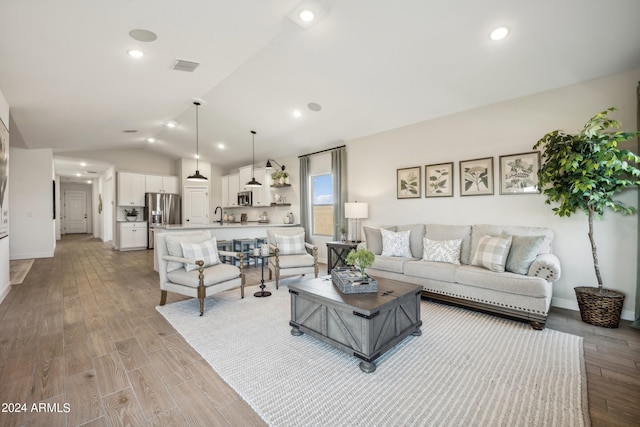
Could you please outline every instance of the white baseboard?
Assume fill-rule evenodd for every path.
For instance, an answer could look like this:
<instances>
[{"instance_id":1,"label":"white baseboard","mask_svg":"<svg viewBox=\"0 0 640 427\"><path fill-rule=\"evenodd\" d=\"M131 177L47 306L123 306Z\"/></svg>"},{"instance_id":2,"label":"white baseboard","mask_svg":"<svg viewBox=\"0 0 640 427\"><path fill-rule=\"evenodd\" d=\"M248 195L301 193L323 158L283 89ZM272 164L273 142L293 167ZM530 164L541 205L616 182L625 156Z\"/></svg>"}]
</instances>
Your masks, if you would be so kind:
<instances>
[{"instance_id":1,"label":"white baseboard","mask_svg":"<svg viewBox=\"0 0 640 427\"><path fill-rule=\"evenodd\" d=\"M35 259L33 258L53 258L54 256L54 252L37 252L35 253L11 254L10 256L10 260Z\"/></svg>"},{"instance_id":2,"label":"white baseboard","mask_svg":"<svg viewBox=\"0 0 640 427\"><path fill-rule=\"evenodd\" d=\"M579 311L579 307L577 301L573 300L569 300L558 298L552 298L552 302L551 305L555 307L573 310L574 311ZM626 320L635 321L635 315L634 311L630 310L625 310L623 309L621 313L621 319Z\"/></svg>"}]
</instances>

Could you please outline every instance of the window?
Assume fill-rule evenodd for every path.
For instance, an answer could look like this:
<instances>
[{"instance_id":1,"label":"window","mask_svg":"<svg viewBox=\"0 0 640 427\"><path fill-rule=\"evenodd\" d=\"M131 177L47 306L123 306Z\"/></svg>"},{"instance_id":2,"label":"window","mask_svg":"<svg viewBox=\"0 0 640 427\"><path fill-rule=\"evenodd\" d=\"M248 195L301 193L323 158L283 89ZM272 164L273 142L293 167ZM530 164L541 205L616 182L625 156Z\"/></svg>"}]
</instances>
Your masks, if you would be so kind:
<instances>
[{"instance_id":1,"label":"window","mask_svg":"<svg viewBox=\"0 0 640 427\"><path fill-rule=\"evenodd\" d=\"M334 211L333 200L333 186L331 174L311 176L312 211L313 235L333 236L333 215Z\"/></svg>"}]
</instances>

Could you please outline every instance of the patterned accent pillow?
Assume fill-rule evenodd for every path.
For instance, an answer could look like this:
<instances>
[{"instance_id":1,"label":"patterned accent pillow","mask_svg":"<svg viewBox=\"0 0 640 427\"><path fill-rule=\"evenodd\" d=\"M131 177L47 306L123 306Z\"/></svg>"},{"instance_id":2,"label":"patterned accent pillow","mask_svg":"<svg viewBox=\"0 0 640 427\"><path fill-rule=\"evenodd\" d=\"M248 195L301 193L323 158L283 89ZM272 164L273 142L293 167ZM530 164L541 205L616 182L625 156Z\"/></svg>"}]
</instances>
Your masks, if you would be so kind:
<instances>
[{"instance_id":1,"label":"patterned accent pillow","mask_svg":"<svg viewBox=\"0 0 640 427\"><path fill-rule=\"evenodd\" d=\"M292 235L288 235L274 234L276 241L276 246L278 247L280 255L285 255L306 254L305 244L304 239L305 235L303 231L302 233Z\"/></svg>"},{"instance_id":2,"label":"patterned accent pillow","mask_svg":"<svg viewBox=\"0 0 640 427\"><path fill-rule=\"evenodd\" d=\"M440 262L460 265L460 258L462 239L450 240L445 240L441 241L431 240L427 238L423 238L423 260L428 261Z\"/></svg>"},{"instance_id":3,"label":"patterned accent pillow","mask_svg":"<svg viewBox=\"0 0 640 427\"><path fill-rule=\"evenodd\" d=\"M410 230L399 232L394 232L381 228L380 231L382 235L382 249L381 256L404 257L411 258L412 256L410 249Z\"/></svg>"},{"instance_id":4,"label":"patterned accent pillow","mask_svg":"<svg viewBox=\"0 0 640 427\"><path fill-rule=\"evenodd\" d=\"M199 260L204 260L204 268L220 263L220 258L219 260L216 237L201 243L195 243L181 242L180 244L182 248L184 258ZM198 270L198 266L195 264L185 263L184 267L186 271Z\"/></svg>"},{"instance_id":5,"label":"patterned accent pillow","mask_svg":"<svg viewBox=\"0 0 640 427\"><path fill-rule=\"evenodd\" d=\"M512 237L495 237L486 235L480 238L476 251L472 261L472 265L486 268L495 272L504 272L507 258L512 241Z\"/></svg>"}]
</instances>

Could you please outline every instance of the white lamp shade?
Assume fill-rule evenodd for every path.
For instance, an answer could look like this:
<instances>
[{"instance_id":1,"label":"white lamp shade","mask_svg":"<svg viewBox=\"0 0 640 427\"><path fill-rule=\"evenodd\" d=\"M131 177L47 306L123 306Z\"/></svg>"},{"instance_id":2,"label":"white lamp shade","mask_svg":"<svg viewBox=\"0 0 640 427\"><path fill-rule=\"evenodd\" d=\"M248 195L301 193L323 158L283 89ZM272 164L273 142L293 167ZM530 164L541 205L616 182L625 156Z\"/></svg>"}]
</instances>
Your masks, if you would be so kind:
<instances>
[{"instance_id":1,"label":"white lamp shade","mask_svg":"<svg viewBox=\"0 0 640 427\"><path fill-rule=\"evenodd\" d=\"M368 203L363 203L354 202L352 203L345 203L345 218L354 219L361 219L368 218Z\"/></svg>"}]
</instances>

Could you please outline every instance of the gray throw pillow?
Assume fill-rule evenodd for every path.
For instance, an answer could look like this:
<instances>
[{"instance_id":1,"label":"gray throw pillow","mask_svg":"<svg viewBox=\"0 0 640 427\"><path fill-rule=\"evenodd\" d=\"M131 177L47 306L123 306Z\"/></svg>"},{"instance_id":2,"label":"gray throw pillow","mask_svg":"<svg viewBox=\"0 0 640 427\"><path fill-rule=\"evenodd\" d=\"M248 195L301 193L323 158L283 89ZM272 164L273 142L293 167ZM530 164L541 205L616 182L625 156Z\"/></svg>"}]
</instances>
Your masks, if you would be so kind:
<instances>
[{"instance_id":1,"label":"gray throw pillow","mask_svg":"<svg viewBox=\"0 0 640 427\"><path fill-rule=\"evenodd\" d=\"M535 259L540 248L546 236L524 236L512 235L512 244L507 258L506 267L506 271L524 275L528 273L529 268ZM506 237L504 232L501 236Z\"/></svg>"}]
</instances>

